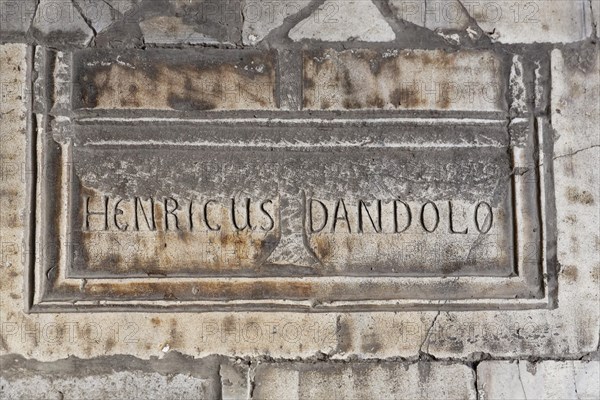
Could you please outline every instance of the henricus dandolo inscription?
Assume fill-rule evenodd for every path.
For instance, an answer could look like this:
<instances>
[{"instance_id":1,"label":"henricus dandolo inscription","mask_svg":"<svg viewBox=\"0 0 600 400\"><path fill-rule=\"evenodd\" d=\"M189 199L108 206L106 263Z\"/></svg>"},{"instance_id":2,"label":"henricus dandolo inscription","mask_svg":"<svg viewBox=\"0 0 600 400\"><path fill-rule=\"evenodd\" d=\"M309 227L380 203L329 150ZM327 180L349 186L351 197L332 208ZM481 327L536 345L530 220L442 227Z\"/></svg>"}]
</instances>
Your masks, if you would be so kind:
<instances>
[{"instance_id":1,"label":"henricus dandolo inscription","mask_svg":"<svg viewBox=\"0 0 600 400\"><path fill-rule=\"evenodd\" d=\"M126 71L149 57L177 76L198 78L205 85L220 62L234 62L236 67L224 67L240 84L275 80L273 54L241 53L241 58L221 59L217 50L193 67L183 57L168 61L155 52L119 56L120 67L105 68L110 52L81 51L70 56L81 61L73 71L72 103L64 102L52 108L65 116L55 117L41 109L32 162L49 167L51 179L38 179L31 188L37 193L35 234L40 244L34 251L32 311L104 309L118 310L151 309L168 310L273 309L310 311L432 308L441 301L449 308L545 307L548 301L543 281L543 175L535 167L543 127L532 125L527 118L514 118L508 123L501 112L422 113L390 112L284 112L270 109L278 104L270 99L276 86L252 85L262 96L253 95L251 107L264 107L264 111L207 111L208 103L199 103L203 96L217 93L194 92L195 110L180 110L183 98L172 104L173 96L157 86L171 111L157 115L151 106L131 100L118 107L120 93L107 86L114 69L128 79L150 80L154 72ZM416 60L398 58L394 68ZM505 61L486 55L497 68ZM42 57L58 57L49 50ZM52 73L41 77L52 83Z\"/></svg>"}]
</instances>

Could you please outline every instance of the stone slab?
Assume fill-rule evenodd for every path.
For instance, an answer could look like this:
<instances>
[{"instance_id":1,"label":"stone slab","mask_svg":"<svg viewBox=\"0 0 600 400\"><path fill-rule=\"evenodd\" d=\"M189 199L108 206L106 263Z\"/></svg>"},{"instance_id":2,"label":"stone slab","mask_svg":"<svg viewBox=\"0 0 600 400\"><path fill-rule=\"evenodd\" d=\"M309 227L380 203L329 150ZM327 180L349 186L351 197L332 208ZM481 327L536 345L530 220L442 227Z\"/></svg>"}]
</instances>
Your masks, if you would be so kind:
<instances>
[{"instance_id":1,"label":"stone slab","mask_svg":"<svg viewBox=\"0 0 600 400\"><path fill-rule=\"evenodd\" d=\"M348 1L326 0L310 15L301 21L289 31L289 36L293 41L312 40L330 42L358 41L365 42L386 42L393 41L396 37L395 33L375 4L371 0Z\"/></svg>"},{"instance_id":2,"label":"stone slab","mask_svg":"<svg viewBox=\"0 0 600 400\"><path fill-rule=\"evenodd\" d=\"M252 115L233 113L203 119L195 107L205 94L189 88L193 98L173 101L173 94L150 95L156 88L138 82L131 101L115 92L118 87L132 85L110 71L117 70L136 76L145 68L144 76L153 77L162 67L145 65L178 52L164 64L184 75L198 73L179 64L189 51L177 50L115 53L108 51L76 51L71 55L37 48L35 64L39 70L33 102L40 113L33 163L46 166L44 179L36 180L36 227L31 233L38 245L31 250L33 286L28 295L34 311L98 309L98 300L113 309L127 310L131 305L186 310L229 308L268 308L309 310L432 307L431 300L449 301L448 306L459 308L501 306L512 300L512 307L545 307L550 299L540 271L546 268L539 250L546 239L540 233L539 179L524 170L534 161L538 138L525 119L513 121L508 131L500 113L463 114L463 118L402 118L389 114L323 119L305 113ZM223 63L223 57L264 57L269 53L210 50L197 52L200 65ZM188 111L187 118L166 113L164 118L151 117L148 110L165 102L177 111ZM60 89L61 80L67 81L71 70L74 83L71 98ZM172 91L171 77L168 73L154 84ZM256 73L235 72L252 83ZM232 108L230 103L215 103L212 108ZM427 60L432 54L425 52L413 55ZM47 99L48 87L57 95ZM89 112L104 112L99 118ZM484 306L470 300L485 300ZM461 282L449 278L466 277Z\"/></svg>"},{"instance_id":3,"label":"stone slab","mask_svg":"<svg viewBox=\"0 0 600 400\"><path fill-rule=\"evenodd\" d=\"M134 6L135 12L132 16L138 22L143 34L145 43L164 45L198 44L211 45L221 44L231 46L241 42L242 10L246 7L245 3L239 0L225 0L221 1L211 0L155 0L140 2Z\"/></svg>"},{"instance_id":4,"label":"stone slab","mask_svg":"<svg viewBox=\"0 0 600 400\"><path fill-rule=\"evenodd\" d=\"M589 2L584 0L566 1L561 0L541 1L530 1L522 0L514 2L506 1L485 0L476 2L463 2L468 12L493 41L497 41L501 43L565 43L583 40L592 34L592 17Z\"/></svg>"},{"instance_id":5,"label":"stone slab","mask_svg":"<svg viewBox=\"0 0 600 400\"><path fill-rule=\"evenodd\" d=\"M546 361L535 363L524 361L484 361L477 366L477 388L480 397L488 399L529 399L533 398L554 399L596 399L600 394L600 363L596 361Z\"/></svg>"},{"instance_id":6,"label":"stone slab","mask_svg":"<svg viewBox=\"0 0 600 400\"><path fill-rule=\"evenodd\" d=\"M250 0L245 2L242 12L244 17L242 37L244 45L255 45L265 39L269 33L283 25L285 19L298 13L303 11L311 2L310 0L288 1L275 2L266 0Z\"/></svg>"},{"instance_id":7,"label":"stone slab","mask_svg":"<svg viewBox=\"0 0 600 400\"><path fill-rule=\"evenodd\" d=\"M415 50L347 50L343 51L326 50L322 51L306 52L304 56L304 92L304 107L308 109L334 110L345 109L413 109L479 111L500 111L505 109L504 100L506 62L499 55L488 52L473 52L465 51L455 52Z\"/></svg>"},{"instance_id":8,"label":"stone slab","mask_svg":"<svg viewBox=\"0 0 600 400\"><path fill-rule=\"evenodd\" d=\"M96 35L101 33L108 29L112 24L123 18L123 16L118 10L118 8L114 8L108 3L101 0L74 0L73 3L76 9L87 21L94 31Z\"/></svg>"},{"instance_id":9,"label":"stone slab","mask_svg":"<svg viewBox=\"0 0 600 400\"><path fill-rule=\"evenodd\" d=\"M4 43L10 41L24 41L28 32L36 12L37 0L19 0L21 1L12 0L8 1L4 0L0 2L0 41Z\"/></svg>"},{"instance_id":10,"label":"stone slab","mask_svg":"<svg viewBox=\"0 0 600 400\"><path fill-rule=\"evenodd\" d=\"M79 8L72 2L66 1L41 0L36 9L36 13L31 26L33 36L40 42L49 45L60 44L63 46L86 46L94 39L94 32L81 13Z\"/></svg>"},{"instance_id":11,"label":"stone slab","mask_svg":"<svg viewBox=\"0 0 600 400\"><path fill-rule=\"evenodd\" d=\"M468 13L465 7L457 0L438 0L426 2L423 0L418 1L404 0L391 0L390 5L395 14L402 20L424 27L431 30L452 31L461 31L467 29L471 21Z\"/></svg>"},{"instance_id":12,"label":"stone slab","mask_svg":"<svg viewBox=\"0 0 600 400\"><path fill-rule=\"evenodd\" d=\"M383 362L379 363L349 364L340 363L320 364L284 363L261 364L256 367L255 378L254 399L326 399L349 398L363 399L376 398L445 399L477 399L474 385L475 375L473 370L464 365L440 363L424 363L408 364Z\"/></svg>"},{"instance_id":13,"label":"stone slab","mask_svg":"<svg viewBox=\"0 0 600 400\"><path fill-rule=\"evenodd\" d=\"M501 183L511 170L506 151L510 141L500 124L438 124L452 134L431 134L431 125L389 123L382 127L370 126L368 136L358 126L363 122L328 124L329 140L324 143L318 121L282 123L274 127L245 121L222 124L206 123L202 127L168 124L174 132L168 142L162 139L163 125L77 126L71 157L76 178L73 216L70 228L74 254L68 270L71 277L130 277L153 274L168 276L393 276L397 275L510 276L516 267L506 248L512 237L510 186ZM305 235L308 243L295 249L313 255L320 266L300 264L293 268L269 264L269 256L288 229L301 229L290 233ZM318 148L329 145L331 149L326 162ZM396 130L398 138L386 138L388 129ZM468 183L472 187L469 195L459 191ZM369 140L374 143L360 145L369 152L357 151L356 146ZM293 218L299 209L306 210L297 218ZM458 171L450 176L446 171L453 168ZM419 164L409 161L414 158L423 159ZM463 147L461 141L473 143Z\"/></svg>"},{"instance_id":14,"label":"stone slab","mask_svg":"<svg viewBox=\"0 0 600 400\"><path fill-rule=\"evenodd\" d=\"M132 357L123 356L113 359L98 359L86 362L75 358L66 359L53 364L41 363L16 356L5 356L0 359L2 363L2 372L0 378L0 394L5 400L20 399L42 400L79 399L77 398L119 400L125 398L168 399L217 399L221 390L218 372L219 367L216 359L193 360L176 356L145 362L140 361Z\"/></svg>"},{"instance_id":15,"label":"stone slab","mask_svg":"<svg viewBox=\"0 0 600 400\"><path fill-rule=\"evenodd\" d=\"M248 366L244 364L241 360L238 360L234 363L221 363L219 372L221 383L221 399L226 400L236 400L250 398L249 385L249 371Z\"/></svg>"},{"instance_id":16,"label":"stone slab","mask_svg":"<svg viewBox=\"0 0 600 400\"><path fill-rule=\"evenodd\" d=\"M271 52L261 53L254 51L231 52L216 50L206 50L200 53L189 51L163 51L155 50L119 52L98 50L85 50L76 53L76 68L73 73L74 108L100 109L136 109L192 111L196 110L243 109L270 109L276 107L275 91L276 87L276 62Z\"/></svg>"}]
</instances>

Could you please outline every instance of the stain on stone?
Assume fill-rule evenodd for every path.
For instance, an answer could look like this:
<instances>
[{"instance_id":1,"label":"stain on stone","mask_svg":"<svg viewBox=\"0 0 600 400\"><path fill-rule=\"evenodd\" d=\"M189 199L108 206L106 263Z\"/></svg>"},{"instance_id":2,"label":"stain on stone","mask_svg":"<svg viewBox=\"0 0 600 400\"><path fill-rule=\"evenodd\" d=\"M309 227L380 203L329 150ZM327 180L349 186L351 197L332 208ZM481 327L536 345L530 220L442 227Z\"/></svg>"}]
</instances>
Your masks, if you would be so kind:
<instances>
[{"instance_id":1,"label":"stain on stone","mask_svg":"<svg viewBox=\"0 0 600 400\"><path fill-rule=\"evenodd\" d=\"M379 51L363 49L359 50L336 51L329 49L319 53L306 53L304 59L304 103L307 108L319 107L330 109L386 109L391 107L413 109L475 109L488 108L496 111L500 105L486 97L491 86L500 95L502 91L502 80L499 76L498 67L502 62L492 53L480 55L474 52L416 51ZM323 91L327 92L329 102L316 101L324 96Z\"/></svg>"},{"instance_id":2,"label":"stain on stone","mask_svg":"<svg viewBox=\"0 0 600 400\"><path fill-rule=\"evenodd\" d=\"M181 344L181 336L177 329L177 324L178 326L177 320L174 318L170 320L169 327L170 327L169 334L169 343L171 347L172 348L176 348L180 346Z\"/></svg>"},{"instance_id":3,"label":"stain on stone","mask_svg":"<svg viewBox=\"0 0 600 400\"><path fill-rule=\"evenodd\" d=\"M111 350L115 347L116 343L114 339L114 338L111 337L107 339L105 343L105 352L111 352Z\"/></svg>"},{"instance_id":4,"label":"stain on stone","mask_svg":"<svg viewBox=\"0 0 600 400\"><path fill-rule=\"evenodd\" d=\"M228 315L223 319L222 324L223 333L224 332L236 332L237 330L237 324L236 317L232 315Z\"/></svg>"},{"instance_id":5,"label":"stain on stone","mask_svg":"<svg viewBox=\"0 0 600 400\"><path fill-rule=\"evenodd\" d=\"M381 96L377 95L371 95L367 97L367 105L372 108L383 108L385 104L383 99Z\"/></svg>"},{"instance_id":6,"label":"stain on stone","mask_svg":"<svg viewBox=\"0 0 600 400\"><path fill-rule=\"evenodd\" d=\"M345 317L338 316L337 319L336 332L337 340L337 344L336 353L345 353L349 352L352 348L352 328L351 324L347 321Z\"/></svg>"},{"instance_id":7,"label":"stain on stone","mask_svg":"<svg viewBox=\"0 0 600 400\"><path fill-rule=\"evenodd\" d=\"M313 239L316 244L316 253L319 259L323 262L327 262L332 254L331 242L327 237L318 235Z\"/></svg>"},{"instance_id":8,"label":"stain on stone","mask_svg":"<svg viewBox=\"0 0 600 400\"><path fill-rule=\"evenodd\" d=\"M537 374L537 367L535 363L531 362L527 362L526 367L527 372L534 376Z\"/></svg>"},{"instance_id":9,"label":"stain on stone","mask_svg":"<svg viewBox=\"0 0 600 400\"><path fill-rule=\"evenodd\" d=\"M429 381L431 372L431 367L430 363L426 362L419 362L418 365L418 370L419 374L420 382L425 383Z\"/></svg>"},{"instance_id":10,"label":"stain on stone","mask_svg":"<svg viewBox=\"0 0 600 400\"><path fill-rule=\"evenodd\" d=\"M585 205L589 205L594 204L594 199L593 195L589 192L585 190L580 190L575 187L569 187L567 190L567 196L568 200L572 203L576 203Z\"/></svg>"},{"instance_id":11,"label":"stain on stone","mask_svg":"<svg viewBox=\"0 0 600 400\"><path fill-rule=\"evenodd\" d=\"M565 222L572 225L576 223L577 221L577 216L572 214L568 215L567 215L564 220Z\"/></svg>"},{"instance_id":12,"label":"stain on stone","mask_svg":"<svg viewBox=\"0 0 600 400\"><path fill-rule=\"evenodd\" d=\"M364 353L371 354L375 354L382 349L382 345L376 332L369 332L362 335L361 350Z\"/></svg>"},{"instance_id":13,"label":"stain on stone","mask_svg":"<svg viewBox=\"0 0 600 400\"><path fill-rule=\"evenodd\" d=\"M272 59L269 54L260 56L252 54L246 56L242 54L238 59L229 61L225 60L220 61L216 55L205 60L201 58L196 62L169 60L168 53L153 53L147 56L145 53L129 52L122 55L107 55L107 61L89 61L91 56L86 54L78 78L81 103L81 107L99 109L158 109L186 111L224 109L275 109L275 76ZM192 57L198 58L198 53Z\"/></svg>"},{"instance_id":14,"label":"stain on stone","mask_svg":"<svg viewBox=\"0 0 600 400\"><path fill-rule=\"evenodd\" d=\"M596 263L592 268L592 270L590 274L591 276L592 281L597 284L600 282L600 263Z\"/></svg>"},{"instance_id":15,"label":"stain on stone","mask_svg":"<svg viewBox=\"0 0 600 400\"><path fill-rule=\"evenodd\" d=\"M578 279L578 271L576 266L572 265L567 265L562 269L561 274L567 281L571 283L575 283Z\"/></svg>"},{"instance_id":16,"label":"stain on stone","mask_svg":"<svg viewBox=\"0 0 600 400\"><path fill-rule=\"evenodd\" d=\"M398 106L401 106L407 108L417 108L427 103L426 101L420 98L418 91L408 88L400 88L393 91L393 98L394 105L397 101Z\"/></svg>"},{"instance_id":17,"label":"stain on stone","mask_svg":"<svg viewBox=\"0 0 600 400\"><path fill-rule=\"evenodd\" d=\"M342 78L339 78L339 72L336 76L336 80L342 82L342 86L344 90L346 95L350 95L351 96L355 94L355 88L353 82L353 81L350 75L350 71L348 69L344 69L342 73Z\"/></svg>"}]
</instances>

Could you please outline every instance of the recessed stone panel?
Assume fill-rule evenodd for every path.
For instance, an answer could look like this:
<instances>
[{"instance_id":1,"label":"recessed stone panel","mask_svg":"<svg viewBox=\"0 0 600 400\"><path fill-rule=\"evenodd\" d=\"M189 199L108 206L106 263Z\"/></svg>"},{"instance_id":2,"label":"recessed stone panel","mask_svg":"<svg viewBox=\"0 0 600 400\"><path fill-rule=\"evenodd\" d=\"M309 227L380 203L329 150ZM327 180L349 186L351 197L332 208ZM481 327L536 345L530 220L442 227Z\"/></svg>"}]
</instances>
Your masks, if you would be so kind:
<instances>
[{"instance_id":1,"label":"recessed stone panel","mask_svg":"<svg viewBox=\"0 0 600 400\"><path fill-rule=\"evenodd\" d=\"M104 110L118 109L195 111L200 110L272 109L276 107L275 95L276 83L276 62L272 53L252 51L233 51L207 50L201 53L183 50L177 51L158 51L149 49L144 51L132 51L120 52L96 50L85 50L75 53L73 80L73 99L75 108Z\"/></svg>"},{"instance_id":2,"label":"recessed stone panel","mask_svg":"<svg viewBox=\"0 0 600 400\"><path fill-rule=\"evenodd\" d=\"M75 138L71 148L73 183L71 227L74 249L71 270L103 276L145 276L156 274L171 276L313 276L348 275L355 276L402 275L425 276L482 275L509 276L515 271L509 248L513 236L511 170L511 160L506 150L510 139L501 122L491 120L464 124L430 120L414 123L391 119L379 125L360 126L368 121L286 120L274 125L231 120L219 123L206 121L195 124L171 124L147 123L75 127ZM162 136L165 129L173 131L168 141ZM443 132L431 133L432 126Z\"/></svg>"},{"instance_id":3,"label":"recessed stone panel","mask_svg":"<svg viewBox=\"0 0 600 400\"><path fill-rule=\"evenodd\" d=\"M358 49L339 51L329 49L304 52L303 92L305 108L325 110L354 109L384 109L395 110L410 109L433 110L488 111L500 111L504 109L504 60L500 55L485 51L474 52L470 51L450 52L439 50L401 50L397 49L375 50Z\"/></svg>"}]
</instances>

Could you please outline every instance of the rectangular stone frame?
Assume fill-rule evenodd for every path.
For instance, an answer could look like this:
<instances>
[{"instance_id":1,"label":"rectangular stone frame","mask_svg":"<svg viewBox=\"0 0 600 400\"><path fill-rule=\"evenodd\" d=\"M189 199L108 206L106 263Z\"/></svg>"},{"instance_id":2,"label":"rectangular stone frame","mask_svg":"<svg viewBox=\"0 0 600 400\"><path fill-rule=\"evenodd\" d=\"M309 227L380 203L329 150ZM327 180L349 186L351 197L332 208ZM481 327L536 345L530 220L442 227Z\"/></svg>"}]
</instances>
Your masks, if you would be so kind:
<instances>
[{"instance_id":1,"label":"rectangular stone frame","mask_svg":"<svg viewBox=\"0 0 600 400\"><path fill-rule=\"evenodd\" d=\"M551 198L547 190L552 180L541 167L551 148L543 121L526 118L515 118L507 128L510 132L513 169L524 173L534 165L539 165L529 179L512 179L516 277L366 277L242 278L135 278L121 279L81 278L72 279L66 274L70 232L65 231L71 220L69 213L72 208L72 150L68 142L58 145L53 138L53 129L72 129L62 118L49 116L48 101L54 78L49 67L55 54L46 49L29 50L30 72L34 64L34 53L38 53L45 67L38 71L42 78L39 85L32 84L28 136L29 174L27 183L31 201L27 237L29 278L26 282L27 312L152 311L245 311L249 310L318 312L347 311L529 309L553 307L552 290L548 282L553 275L552 258L547 250L552 248L553 235L549 218ZM456 123L458 119L448 115L424 117L421 113L395 112L392 116L400 122L429 119L432 124ZM506 125L506 120L498 115L473 113L473 118L460 117L460 124L492 123ZM93 114L68 110L73 119L93 118ZM245 117L245 113L234 112L218 114L228 120ZM277 111L258 113L259 118L285 117ZM525 238L525 226L537 226L536 233ZM49 170L43 169L45 176L39 176L35 173L44 165L52 166ZM215 117L209 113L196 113L198 118ZM305 113L292 113L290 117L306 118ZM375 116L393 117L383 111ZM261 300L252 300L253 294L260 295ZM199 300L197 293L203 293L205 297ZM48 179L49 174L57 179Z\"/></svg>"}]
</instances>

